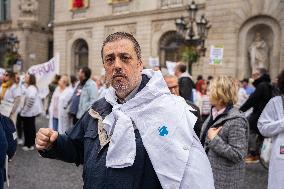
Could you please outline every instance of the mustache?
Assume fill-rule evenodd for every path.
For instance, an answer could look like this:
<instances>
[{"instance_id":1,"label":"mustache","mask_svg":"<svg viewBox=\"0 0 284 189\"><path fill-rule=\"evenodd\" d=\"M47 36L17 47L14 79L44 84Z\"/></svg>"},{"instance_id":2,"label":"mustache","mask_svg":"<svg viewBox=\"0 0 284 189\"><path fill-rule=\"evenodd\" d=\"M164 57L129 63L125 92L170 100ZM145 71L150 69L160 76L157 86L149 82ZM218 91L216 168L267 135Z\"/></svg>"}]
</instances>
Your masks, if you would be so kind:
<instances>
[{"instance_id":1,"label":"mustache","mask_svg":"<svg viewBox=\"0 0 284 189\"><path fill-rule=\"evenodd\" d=\"M118 73L114 73L112 76L113 79L117 77L120 77L127 78L126 74L119 72Z\"/></svg>"}]
</instances>

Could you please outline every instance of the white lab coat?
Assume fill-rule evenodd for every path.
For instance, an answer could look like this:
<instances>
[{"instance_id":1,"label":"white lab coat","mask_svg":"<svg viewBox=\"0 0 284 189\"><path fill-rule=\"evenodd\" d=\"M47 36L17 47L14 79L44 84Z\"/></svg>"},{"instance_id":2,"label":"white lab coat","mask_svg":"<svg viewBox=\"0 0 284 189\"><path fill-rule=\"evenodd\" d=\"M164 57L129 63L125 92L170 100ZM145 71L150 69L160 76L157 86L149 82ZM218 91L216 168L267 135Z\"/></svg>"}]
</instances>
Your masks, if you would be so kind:
<instances>
[{"instance_id":1,"label":"white lab coat","mask_svg":"<svg viewBox=\"0 0 284 189\"><path fill-rule=\"evenodd\" d=\"M64 134L66 130L72 126L72 120L68 114L68 108L67 108L69 100L70 100L73 94L73 89L70 87L66 87L62 93L60 94L58 102L58 130L59 134ZM49 128L53 128L52 120L53 118L53 110L54 102L54 98L52 95L51 103L49 109L50 120L49 121ZM59 87L57 87L54 93L60 92L59 91Z\"/></svg>"},{"instance_id":2,"label":"white lab coat","mask_svg":"<svg viewBox=\"0 0 284 189\"><path fill-rule=\"evenodd\" d=\"M280 153L280 149L284 150L284 113L282 101L282 97L278 96L273 98L268 102L261 115L258 121L258 127L261 134L267 137L272 137L272 147L270 163L269 170L268 189L278 189L283 188L284 184L284 153Z\"/></svg>"}]
</instances>

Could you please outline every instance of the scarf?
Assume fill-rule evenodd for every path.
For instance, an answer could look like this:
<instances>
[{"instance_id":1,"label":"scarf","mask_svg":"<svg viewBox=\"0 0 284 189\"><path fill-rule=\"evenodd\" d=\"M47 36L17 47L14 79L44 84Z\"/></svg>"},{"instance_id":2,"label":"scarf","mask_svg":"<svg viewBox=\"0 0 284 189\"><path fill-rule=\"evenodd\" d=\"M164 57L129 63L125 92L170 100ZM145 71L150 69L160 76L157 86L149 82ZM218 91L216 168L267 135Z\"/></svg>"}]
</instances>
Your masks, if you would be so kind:
<instances>
[{"instance_id":1,"label":"scarf","mask_svg":"<svg viewBox=\"0 0 284 189\"><path fill-rule=\"evenodd\" d=\"M2 86L0 99L3 99L8 88L9 88L13 85L13 81L10 80L4 83L2 83Z\"/></svg>"},{"instance_id":2,"label":"scarf","mask_svg":"<svg viewBox=\"0 0 284 189\"><path fill-rule=\"evenodd\" d=\"M110 140L109 146L106 158L106 166L113 168L122 168L132 166L134 162L136 154L136 147L134 129L138 129L145 147L153 165L155 171L163 187L168 188L165 184L170 182L177 186L179 186L183 177L190 150L185 150L185 148L190 148L193 142L193 127L197 119L190 111L192 108L186 104L183 98L171 94L166 84L160 71L143 70L143 74L147 75L150 79L146 86L131 99L123 104L118 104L114 89L111 86L105 97L107 102L113 106L112 111L103 121L104 128L109 136Z\"/></svg>"}]
</instances>

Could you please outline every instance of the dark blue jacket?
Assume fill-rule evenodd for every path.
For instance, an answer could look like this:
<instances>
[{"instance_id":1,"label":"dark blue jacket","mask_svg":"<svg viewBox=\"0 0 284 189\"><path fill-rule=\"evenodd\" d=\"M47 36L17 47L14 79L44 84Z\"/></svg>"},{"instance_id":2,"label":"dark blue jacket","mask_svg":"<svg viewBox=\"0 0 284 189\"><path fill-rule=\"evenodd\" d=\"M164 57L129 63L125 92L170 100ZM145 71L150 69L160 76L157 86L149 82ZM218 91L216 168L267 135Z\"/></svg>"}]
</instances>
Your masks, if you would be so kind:
<instances>
[{"instance_id":1,"label":"dark blue jacket","mask_svg":"<svg viewBox=\"0 0 284 189\"><path fill-rule=\"evenodd\" d=\"M5 161L6 153L8 146L5 133L3 128L4 127L0 126L0 189L3 189L5 173L4 169L5 167Z\"/></svg>"},{"instance_id":2,"label":"dark blue jacket","mask_svg":"<svg viewBox=\"0 0 284 189\"><path fill-rule=\"evenodd\" d=\"M108 144L101 149L100 148L98 133L98 121L90 116L88 112L86 112L73 128L67 131L65 136L60 134L54 145L50 150L44 152L40 151L40 154L44 157L53 158L76 164L76 165L83 164L83 173L84 189L160 189L162 188L153 167L145 148L144 148L142 140L138 130L135 130L136 144L136 155L134 164L130 167L118 169L108 168L106 166L106 157L108 149ZM103 119L112 112L112 106L103 98L93 104L92 109L98 112ZM139 88L139 92L144 87L149 80L146 76L143 76L142 82Z\"/></svg>"},{"instance_id":3,"label":"dark blue jacket","mask_svg":"<svg viewBox=\"0 0 284 189\"><path fill-rule=\"evenodd\" d=\"M9 158L12 158L15 153L17 144L16 137L15 138L16 131L15 127L11 119L0 114L0 189L4 188L3 187L3 184L6 179L5 164L5 160L7 154Z\"/></svg>"}]
</instances>

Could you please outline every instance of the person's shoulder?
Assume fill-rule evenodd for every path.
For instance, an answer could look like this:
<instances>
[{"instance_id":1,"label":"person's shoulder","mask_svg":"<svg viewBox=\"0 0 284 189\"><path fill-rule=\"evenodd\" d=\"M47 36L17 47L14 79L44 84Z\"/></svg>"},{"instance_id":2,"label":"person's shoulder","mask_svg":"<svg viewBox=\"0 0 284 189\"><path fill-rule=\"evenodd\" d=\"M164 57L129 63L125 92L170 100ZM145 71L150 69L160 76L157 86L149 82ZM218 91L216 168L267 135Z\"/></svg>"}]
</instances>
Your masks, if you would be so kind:
<instances>
[{"instance_id":1,"label":"person's shoulder","mask_svg":"<svg viewBox=\"0 0 284 189\"><path fill-rule=\"evenodd\" d=\"M108 103L104 97L94 102L91 108L95 111L99 113L101 115L105 113L103 112L110 111L112 110L112 108L111 104Z\"/></svg>"},{"instance_id":2,"label":"person's shoulder","mask_svg":"<svg viewBox=\"0 0 284 189\"><path fill-rule=\"evenodd\" d=\"M276 96L272 98L271 98L267 104L267 105L271 105L269 106L273 105L277 105L277 106L283 103L282 100L282 96Z\"/></svg>"},{"instance_id":3,"label":"person's shoulder","mask_svg":"<svg viewBox=\"0 0 284 189\"><path fill-rule=\"evenodd\" d=\"M95 81L91 79L89 79L87 80L85 85L96 85Z\"/></svg>"},{"instance_id":4,"label":"person's shoulder","mask_svg":"<svg viewBox=\"0 0 284 189\"><path fill-rule=\"evenodd\" d=\"M35 93L33 92L37 92L37 88L33 85L31 85L26 88L28 92Z\"/></svg>"},{"instance_id":5,"label":"person's shoulder","mask_svg":"<svg viewBox=\"0 0 284 189\"><path fill-rule=\"evenodd\" d=\"M246 119L245 113L241 112L238 108L233 107L228 113L228 119L231 120L242 120L246 122L247 122L247 117Z\"/></svg>"}]
</instances>

